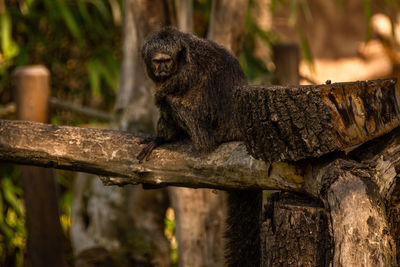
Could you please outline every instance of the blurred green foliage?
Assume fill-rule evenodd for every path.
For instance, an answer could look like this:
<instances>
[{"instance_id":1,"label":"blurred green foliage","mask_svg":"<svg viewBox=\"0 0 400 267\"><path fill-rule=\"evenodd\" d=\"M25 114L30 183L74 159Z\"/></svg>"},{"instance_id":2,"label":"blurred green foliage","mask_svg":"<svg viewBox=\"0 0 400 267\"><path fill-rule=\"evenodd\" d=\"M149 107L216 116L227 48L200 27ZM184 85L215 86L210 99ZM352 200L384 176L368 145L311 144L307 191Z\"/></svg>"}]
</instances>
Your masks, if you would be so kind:
<instances>
[{"instance_id":1,"label":"blurred green foliage","mask_svg":"<svg viewBox=\"0 0 400 267\"><path fill-rule=\"evenodd\" d=\"M17 178L19 175L19 168L1 165L0 172L1 176L0 185L0 266L23 266L24 264L26 253L26 242L25 215L24 204L22 200L22 190L20 182Z\"/></svg>"},{"instance_id":2,"label":"blurred green foliage","mask_svg":"<svg viewBox=\"0 0 400 267\"><path fill-rule=\"evenodd\" d=\"M11 0L0 0L0 103L3 104L11 101L11 74L13 69L18 66L30 64L42 64L50 69L53 81L57 81L52 86L52 95L59 98L84 105L108 110L112 109L119 77L119 68L121 40L122 0Z\"/></svg>"},{"instance_id":3,"label":"blurred green foliage","mask_svg":"<svg viewBox=\"0 0 400 267\"><path fill-rule=\"evenodd\" d=\"M112 110L119 78L122 20L122 0L0 0L0 106L12 102L12 71L19 66L35 64L43 64L50 70L52 82L52 95L67 101L108 111ZM19 180L19 168L11 165L0 165L0 266L26 266L26 242L25 215L21 184ZM60 196L61 224L68 241L68 232L71 225L71 199L70 182L72 178L68 172L58 172L58 177ZM89 123L89 118L79 117L67 111L59 110L52 113L51 121L60 124L66 124Z\"/></svg>"}]
</instances>

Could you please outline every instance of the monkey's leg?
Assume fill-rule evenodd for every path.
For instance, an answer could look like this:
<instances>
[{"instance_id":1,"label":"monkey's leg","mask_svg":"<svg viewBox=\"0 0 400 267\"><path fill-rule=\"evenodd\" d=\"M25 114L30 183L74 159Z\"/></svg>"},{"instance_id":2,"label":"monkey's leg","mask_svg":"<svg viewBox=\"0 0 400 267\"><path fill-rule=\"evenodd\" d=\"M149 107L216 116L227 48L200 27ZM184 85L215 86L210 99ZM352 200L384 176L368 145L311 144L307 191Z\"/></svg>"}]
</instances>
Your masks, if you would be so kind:
<instances>
[{"instance_id":1,"label":"monkey's leg","mask_svg":"<svg viewBox=\"0 0 400 267\"><path fill-rule=\"evenodd\" d=\"M139 142L139 144L147 144L147 146L138 154L137 158L139 161L139 163L142 163L144 159L148 161L152 152L155 148L165 143L169 142L173 140L182 133L182 129L170 118L166 112L161 112L159 120L157 124L157 136L144 139Z\"/></svg>"},{"instance_id":2,"label":"monkey's leg","mask_svg":"<svg viewBox=\"0 0 400 267\"><path fill-rule=\"evenodd\" d=\"M139 161L139 163L142 163L144 159L147 161L148 161L152 152L155 148L159 146L165 142L163 138L155 137L149 137L151 138L147 138L140 141L139 144L147 144L147 146L138 154L137 158Z\"/></svg>"}]
</instances>

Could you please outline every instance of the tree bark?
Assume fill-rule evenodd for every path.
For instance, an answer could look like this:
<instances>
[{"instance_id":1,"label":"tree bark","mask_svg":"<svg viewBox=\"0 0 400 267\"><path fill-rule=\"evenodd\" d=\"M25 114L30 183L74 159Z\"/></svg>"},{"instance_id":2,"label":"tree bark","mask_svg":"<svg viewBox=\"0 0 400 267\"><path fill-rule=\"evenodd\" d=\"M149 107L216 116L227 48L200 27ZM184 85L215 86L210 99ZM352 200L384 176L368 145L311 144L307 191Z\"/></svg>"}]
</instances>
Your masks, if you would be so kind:
<instances>
[{"instance_id":1,"label":"tree bark","mask_svg":"<svg viewBox=\"0 0 400 267\"><path fill-rule=\"evenodd\" d=\"M385 204L379 192L379 185L375 184L371 179L374 174L370 166L347 160L342 160L338 159L321 169L318 179L323 184L320 189L320 197L324 202L326 207L330 212L332 223L334 242L334 250L335 252L333 261L336 266L383 266L397 266L395 243L390 233L390 229L388 223Z\"/></svg>"},{"instance_id":2,"label":"tree bark","mask_svg":"<svg viewBox=\"0 0 400 267\"><path fill-rule=\"evenodd\" d=\"M183 141L162 146L153 151L152 157L149 161L139 164L135 155L141 151L142 146L137 143L142 139L130 133L116 131L64 126L57 126L31 122L13 121L0 120L0 160L16 163L87 172L103 176L103 182L108 185L118 185L143 183L159 186L173 185L197 188L203 187L223 189L279 189L292 191L307 192L317 196L314 192L315 182L312 172L319 168L318 160L298 163L273 162L268 163L252 158L247 152L243 143L239 142L232 142L223 144L209 154L198 154L190 142ZM386 156L392 150L398 149L400 140L397 136L400 132L400 127L390 133L360 147L350 153L352 158L363 160L370 154ZM386 173L400 167L400 162L396 159L396 154L381 163L383 169L380 174L385 176L376 176L374 180L384 183L385 188L393 188L392 172ZM364 148L371 145L372 152Z\"/></svg>"},{"instance_id":3,"label":"tree bark","mask_svg":"<svg viewBox=\"0 0 400 267\"><path fill-rule=\"evenodd\" d=\"M151 160L139 164L136 156L144 146L138 144L141 139L133 134L125 132L65 126L58 126L29 122L0 120L0 160L11 162L86 172L101 175L104 183L108 185L118 185L143 183L158 186L175 185L196 188L244 189L275 188L300 190L304 181L301 175L303 169L284 163L267 163L255 159L248 155L243 144L239 142L234 142L223 144L213 152L209 154L199 154L188 140L162 146L153 151ZM268 173L270 179L264 179ZM283 174L287 181L282 179Z\"/></svg>"},{"instance_id":4,"label":"tree bark","mask_svg":"<svg viewBox=\"0 0 400 267\"><path fill-rule=\"evenodd\" d=\"M386 79L373 81L341 83L311 86L245 86L236 89L235 97L236 116L248 149L253 156L268 161L295 161L307 158L316 157L332 152L342 150L351 150L351 148L390 131L400 125L400 100L395 79Z\"/></svg>"},{"instance_id":5,"label":"tree bark","mask_svg":"<svg viewBox=\"0 0 400 267\"><path fill-rule=\"evenodd\" d=\"M262 266L266 267L271 266L328 266L332 261L333 252L332 239L330 234L331 230L329 215L325 209L321 201L312 198L308 196L286 192L284 193L275 193L268 198L264 214L261 230L262 246Z\"/></svg>"},{"instance_id":6,"label":"tree bark","mask_svg":"<svg viewBox=\"0 0 400 267\"><path fill-rule=\"evenodd\" d=\"M396 261L399 266L400 260L400 208L398 203L396 203L396 204L390 207L388 212L389 214L390 233L394 240L396 247ZM398 202L398 201L399 200L395 201Z\"/></svg>"}]
</instances>

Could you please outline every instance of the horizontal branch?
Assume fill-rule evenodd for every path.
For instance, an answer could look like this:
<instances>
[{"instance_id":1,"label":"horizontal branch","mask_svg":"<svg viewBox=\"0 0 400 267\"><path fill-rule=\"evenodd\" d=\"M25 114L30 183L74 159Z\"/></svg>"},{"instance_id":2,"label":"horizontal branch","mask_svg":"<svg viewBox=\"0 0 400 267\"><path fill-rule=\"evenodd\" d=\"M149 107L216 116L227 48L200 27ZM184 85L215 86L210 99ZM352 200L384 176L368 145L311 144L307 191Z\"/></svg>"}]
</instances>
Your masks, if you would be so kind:
<instances>
[{"instance_id":1,"label":"horizontal branch","mask_svg":"<svg viewBox=\"0 0 400 267\"><path fill-rule=\"evenodd\" d=\"M0 160L20 164L25 164L92 173L101 176L104 183L108 185L143 184L158 186L182 186L194 188L239 189L271 189L308 192L316 197L323 186L317 177L320 170L339 157L334 155L319 160L315 159L296 164L281 162L268 163L255 159L247 153L245 146L242 142L232 142L223 144L209 154L202 154L196 151L189 140L168 144L154 150L149 161L139 164L136 156L145 145L139 145L140 138L132 133L117 131L53 125L30 122L0 120ZM396 170L400 169L400 127L390 133L366 143L350 153L347 158L360 162L364 162L377 172L373 180L379 187L384 198L388 198L392 192L395 180Z\"/></svg>"},{"instance_id":2,"label":"horizontal branch","mask_svg":"<svg viewBox=\"0 0 400 267\"><path fill-rule=\"evenodd\" d=\"M64 126L59 126L30 122L0 120L0 160L15 163L33 165L99 174L105 184L132 184L143 183L157 186L170 185L198 188L202 187L222 189L280 189L300 191L304 182L301 174L301 170L286 163L274 163L270 164L254 158L247 154L245 146L240 142L234 142L223 144L210 154L205 155L197 153L190 142L186 141L165 145L153 151L150 161L139 164L136 156L144 146L138 144L139 138L131 133L116 131Z\"/></svg>"}]
</instances>

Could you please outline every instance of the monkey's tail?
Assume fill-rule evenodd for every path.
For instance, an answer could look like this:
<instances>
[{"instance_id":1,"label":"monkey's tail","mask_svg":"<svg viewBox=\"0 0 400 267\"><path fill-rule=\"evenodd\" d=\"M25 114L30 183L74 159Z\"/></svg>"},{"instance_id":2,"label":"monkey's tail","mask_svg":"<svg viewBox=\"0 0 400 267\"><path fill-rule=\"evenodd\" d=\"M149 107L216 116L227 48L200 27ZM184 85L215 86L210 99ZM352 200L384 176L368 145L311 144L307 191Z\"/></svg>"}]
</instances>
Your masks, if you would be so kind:
<instances>
[{"instance_id":1,"label":"monkey's tail","mask_svg":"<svg viewBox=\"0 0 400 267\"><path fill-rule=\"evenodd\" d=\"M256 267L260 266L261 259L260 238L260 224L262 205L262 191L258 190L237 190L237 191L228 191L228 209L227 228L225 232L226 244L225 253L226 265L230 267Z\"/></svg>"}]
</instances>

